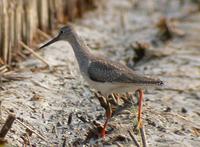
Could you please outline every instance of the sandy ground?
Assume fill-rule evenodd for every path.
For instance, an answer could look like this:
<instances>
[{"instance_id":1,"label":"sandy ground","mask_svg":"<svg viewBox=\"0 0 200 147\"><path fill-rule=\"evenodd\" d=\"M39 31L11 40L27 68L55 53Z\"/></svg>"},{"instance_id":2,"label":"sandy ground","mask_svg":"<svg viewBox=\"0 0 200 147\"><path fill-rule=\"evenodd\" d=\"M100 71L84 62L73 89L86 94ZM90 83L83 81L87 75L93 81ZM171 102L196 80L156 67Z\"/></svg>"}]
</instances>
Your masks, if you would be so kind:
<instances>
[{"instance_id":1,"label":"sandy ground","mask_svg":"<svg viewBox=\"0 0 200 147\"><path fill-rule=\"evenodd\" d=\"M200 24L200 14L196 13L177 23L176 27L186 33L181 37L176 35L170 40L166 42L158 41L159 39L155 37L158 31L155 25L161 16L174 17L178 17L184 14L193 5L190 3L181 4L177 1L170 0L156 1L139 1L136 7L133 0L110 0L107 4L92 12L88 12L84 19L75 21L75 27L80 35L93 50L94 53L106 55L109 59L119 61L144 74L154 77L161 78L166 84L165 88L154 90L149 90L145 92L145 98L143 110L143 116L146 132L148 145L153 147L158 146L169 147L195 147L200 146L200 46L199 42ZM47 141L41 140L35 133L31 137L31 144L38 146L61 146L65 143L83 142L88 131L93 125L92 121L97 120L102 123L104 122L104 111L94 94L94 90L81 78L73 52L69 44L65 42L58 42L38 52L48 61L52 68L50 70L46 69L38 69L45 65L33 57L19 64L18 76L19 75L27 78L19 81L10 81L2 83L1 88L0 97L2 101L2 117L5 119L7 115L6 111L14 111L22 121L45 137ZM107 136L104 144L116 146L133 146L133 142L127 131L132 130L133 122L137 112L135 107L135 111L127 111L111 119L108 129L112 128L111 132ZM13 145L21 146L24 142L21 137L25 132L25 128L16 122L15 122L7 137L8 141ZM133 47L136 41L150 44L150 47L145 50L145 55L136 65L133 59L137 56ZM68 117L72 113L72 122L68 126ZM95 141L91 139L84 144L93 144ZM86 121L80 121L81 116ZM99 141L99 147L103 143Z\"/></svg>"}]
</instances>

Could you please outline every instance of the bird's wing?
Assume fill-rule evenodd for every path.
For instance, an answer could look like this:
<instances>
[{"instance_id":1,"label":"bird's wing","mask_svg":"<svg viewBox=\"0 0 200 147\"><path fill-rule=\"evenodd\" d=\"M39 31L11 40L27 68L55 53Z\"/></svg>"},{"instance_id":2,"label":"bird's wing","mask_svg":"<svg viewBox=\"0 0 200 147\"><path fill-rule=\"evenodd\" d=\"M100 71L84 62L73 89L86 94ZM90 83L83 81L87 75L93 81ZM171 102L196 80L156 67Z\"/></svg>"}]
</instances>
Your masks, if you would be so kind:
<instances>
[{"instance_id":1,"label":"bird's wing","mask_svg":"<svg viewBox=\"0 0 200 147\"><path fill-rule=\"evenodd\" d=\"M112 61L102 60L101 59L92 61L91 62L88 69L88 74L91 80L99 82L105 82L124 83L129 83L146 84L154 84L159 85L161 81L160 80L156 80L143 76L137 74L131 69L124 65Z\"/></svg>"}]
</instances>

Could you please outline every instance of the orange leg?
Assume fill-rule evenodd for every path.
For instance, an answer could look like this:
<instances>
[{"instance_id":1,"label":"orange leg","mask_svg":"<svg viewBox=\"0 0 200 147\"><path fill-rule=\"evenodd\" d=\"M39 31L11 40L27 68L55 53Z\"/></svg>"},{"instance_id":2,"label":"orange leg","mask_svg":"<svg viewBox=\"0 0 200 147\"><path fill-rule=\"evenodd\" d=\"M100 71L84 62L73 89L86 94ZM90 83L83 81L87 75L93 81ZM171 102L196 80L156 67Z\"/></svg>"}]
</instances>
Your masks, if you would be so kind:
<instances>
[{"instance_id":1,"label":"orange leg","mask_svg":"<svg viewBox=\"0 0 200 147\"><path fill-rule=\"evenodd\" d=\"M138 126L136 127L141 128L142 128L142 105L144 94L142 90L140 89L136 91L139 92L139 100L138 113Z\"/></svg>"},{"instance_id":2,"label":"orange leg","mask_svg":"<svg viewBox=\"0 0 200 147\"><path fill-rule=\"evenodd\" d=\"M106 134L106 129L109 119L110 119L112 114L112 110L111 106L109 102L107 102L107 107L105 115L106 115L106 120L102 129L101 134L102 138L105 138Z\"/></svg>"},{"instance_id":3,"label":"orange leg","mask_svg":"<svg viewBox=\"0 0 200 147\"><path fill-rule=\"evenodd\" d=\"M107 117L102 130L101 133L101 137L104 138L105 138L106 134L106 130L107 124L109 120L109 118Z\"/></svg>"}]
</instances>

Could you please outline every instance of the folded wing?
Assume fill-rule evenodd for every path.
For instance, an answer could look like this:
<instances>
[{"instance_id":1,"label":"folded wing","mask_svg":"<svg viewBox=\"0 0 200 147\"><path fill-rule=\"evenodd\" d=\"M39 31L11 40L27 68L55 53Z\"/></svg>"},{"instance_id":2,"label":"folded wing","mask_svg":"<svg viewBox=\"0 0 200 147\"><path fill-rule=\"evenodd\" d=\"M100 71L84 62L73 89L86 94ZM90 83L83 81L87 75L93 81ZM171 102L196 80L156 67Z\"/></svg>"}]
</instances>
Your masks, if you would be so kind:
<instances>
[{"instance_id":1,"label":"folded wing","mask_svg":"<svg viewBox=\"0 0 200 147\"><path fill-rule=\"evenodd\" d=\"M91 80L98 82L103 82L122 83L128 83L143 84L163 85L163 82L159 80L157 80L143 76L136 74L133 70L122 64L117 63L112 61L102 60L101 59L92 61L91 62L88 69L88 74Z\"/></svg>"}]
</instances>

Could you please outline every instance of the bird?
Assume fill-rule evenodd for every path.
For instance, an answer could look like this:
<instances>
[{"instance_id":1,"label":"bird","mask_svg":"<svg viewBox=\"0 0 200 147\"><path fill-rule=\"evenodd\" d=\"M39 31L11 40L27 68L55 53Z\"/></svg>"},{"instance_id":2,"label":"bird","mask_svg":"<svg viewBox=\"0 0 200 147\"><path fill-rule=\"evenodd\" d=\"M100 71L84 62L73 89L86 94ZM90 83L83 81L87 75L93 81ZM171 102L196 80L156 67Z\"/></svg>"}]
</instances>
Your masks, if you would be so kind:
<instances>
[{"instance_id":1,"label":"bird","mask_svg":"<svg viewBox=\"0 0 200 147\"><path fill-rule=\"evenodd\" d=\"M76 58L78 62L80 72L82 76L91 88L95 89L101 92L102 96L106 98L113 93L117 93L119 94L128 92L139 91L138 112L138 127L142 127L142 103L144 95L144 90L149 87L157 87L161 86L165 83L159 79L150 78L144 75L133 70L124 64L118 63L120 62L110 60L103 56L96 55L91 52L89 47L85 44L84 40L78 35L72 24L68 24L61 28L57 36L40 47L40 49L50 45L58 41L64 41L68 42L71 46L74 52ZM106 113L106 119L101 132L101 136L103 139L106 135L106 128L108 121L111 117L111 113Z\"/></svg>"}]
</instances>

